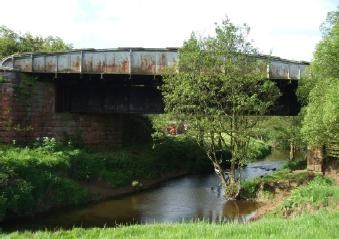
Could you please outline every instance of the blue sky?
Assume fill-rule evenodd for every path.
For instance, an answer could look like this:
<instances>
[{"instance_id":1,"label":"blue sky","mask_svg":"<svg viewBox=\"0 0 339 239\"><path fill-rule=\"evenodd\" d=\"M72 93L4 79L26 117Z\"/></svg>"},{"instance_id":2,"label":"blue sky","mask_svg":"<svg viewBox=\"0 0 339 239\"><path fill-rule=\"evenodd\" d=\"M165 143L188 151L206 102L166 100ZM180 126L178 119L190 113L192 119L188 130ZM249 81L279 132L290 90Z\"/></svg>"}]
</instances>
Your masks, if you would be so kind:
<instances>
[{"instance_id":1,"label":"blue sky","mask_svg":"<svg viewBox=\"0 0 339 239\"><path fill-rule=\"evenodd\" d=\"M197 0L193 1L177 0L124 0L120 1L108 0L60 0L56 1L42 0L0 0L0 25L5 25L16 31L25 32L29 31L33 34L45 36L50 35L59 36L69 43L73 44L75 48L104 48L127 47L180 47L185 39L189 37L193 30L205 36L213 34L215 22L221 22L226 15L236 24L247 23L251 28L250 38L254 40L254 45L260 49L263 54L273 53L272 55L295 60L311 60L316 44L321 38L319 27L326 17L327 12L334 11L339 4L339 0L209 0Z\"/></svg>"}]
</instances>

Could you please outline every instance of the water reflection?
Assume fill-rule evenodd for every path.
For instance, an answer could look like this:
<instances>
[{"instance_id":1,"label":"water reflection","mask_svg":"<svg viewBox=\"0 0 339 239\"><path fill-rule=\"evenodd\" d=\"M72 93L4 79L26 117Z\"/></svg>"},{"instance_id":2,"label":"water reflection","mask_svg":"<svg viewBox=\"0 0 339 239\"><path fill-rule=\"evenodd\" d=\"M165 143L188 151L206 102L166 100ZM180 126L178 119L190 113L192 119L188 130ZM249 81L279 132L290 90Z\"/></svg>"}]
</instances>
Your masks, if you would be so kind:
<instances>
[{"instance_id":1,"label":"water reflection","mask_svg":"<svg viewBox=\"0 0 339 239\"><path fill-rule=\"evenodd\" d=\"M87 206L83 208L64 211L56 213L48 217L37 217L30 221L25 220L21 222L5 225L4 230L22 229L65 228L71 228L75 226L90 227L94 227L114 226L118 224L148 223L161 222L176 222L200 220L204 220L217 222L234 221L241 222L246 221L253 217L259 204L253 201L226 201L223 196L223 190L220 188L218 179L214 174L202 176L201 175L189 176L167 182L159 188L141 193L99 203ZM252 163L240 171L243 178L251 178L272 172L272 170L280 168L286 161L278 157L264 161ZM287 154L283 154L285 159Z\"/></svg>"}]
</instances>

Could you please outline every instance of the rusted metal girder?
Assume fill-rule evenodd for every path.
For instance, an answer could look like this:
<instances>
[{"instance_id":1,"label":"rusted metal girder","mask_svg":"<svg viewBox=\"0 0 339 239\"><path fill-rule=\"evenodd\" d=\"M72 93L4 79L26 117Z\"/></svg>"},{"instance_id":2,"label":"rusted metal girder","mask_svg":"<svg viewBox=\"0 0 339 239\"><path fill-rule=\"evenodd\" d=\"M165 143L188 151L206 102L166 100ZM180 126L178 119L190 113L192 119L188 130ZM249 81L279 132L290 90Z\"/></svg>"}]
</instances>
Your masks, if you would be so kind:
<instances>
[{"instance_id":1,"label":"rusted metal girder","mask_svg":"<svg viewBox=\"0 0 339 239\"><path fill-rule=\"evenodd\" d=\"M178 48L164 48L160 49L150 48L118 48L116 49L105 49L101 50L87 49L74 50L66 52L42 53L28 53L19 55L15 55L5 58L0 65L2 67L11 68L22 72L37 73L52 73L101 74L116 74L139 75L161 75L165 67L175 66L178 56ZM288 60L275 57L270 57L270 63L267 67L267 77L270 79L277 79L296 80L300 79L301 74L305 68L309 64L308 62ZM266 58L269 56L260 56L260 58Z\"/></svg>"}]
</instances>

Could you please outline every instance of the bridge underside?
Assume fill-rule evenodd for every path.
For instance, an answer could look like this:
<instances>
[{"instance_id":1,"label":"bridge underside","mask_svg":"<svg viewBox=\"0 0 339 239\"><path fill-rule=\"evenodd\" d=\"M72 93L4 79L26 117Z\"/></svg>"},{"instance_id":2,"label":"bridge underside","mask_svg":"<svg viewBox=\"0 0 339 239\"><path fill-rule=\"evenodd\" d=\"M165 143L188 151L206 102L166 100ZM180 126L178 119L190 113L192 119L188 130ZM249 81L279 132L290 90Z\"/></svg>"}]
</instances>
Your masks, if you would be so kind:
<instances>
[{"instance_id":1,"label":"bridge underside","mask_svg":"<svg viewBox=\"0 0 339 239\"><path fill-rule=\"evenodd\" d=\"M100 75L82 75L82 76L70 74L59 75L55 81L56 91L56 106L55 108L57 112L96 113L141 113L145 114L152 113L163 113L164 106L160 90L158 88L161 84L161 76L133 75L133 78L126 75L105 75L103 79ZM300 106L297 100L296 93L298 82L295 80L290 81L286 80L273 80L281 90L282 95L277 102L268 115L280 115L291 116L299 114ZM46 77L50 79L51 75Z\"/></svg>"},{"instance_id":2,"label":"bridge underside","mask_svg":"<svg viewBox=\"0 0 339 239\"><path fill-rule=\"evenodd\" d=\"M55 80L56 88L56 112L71 112L84 113L88 112L97 113L163 113L163 103L161 93L156 87L160 85L161 79L160 77L146 76L134 76L131 78L127 75L122 75L106 76L102 79L97 75L86 75L79 79L79 76L69 76L60 76Z\"/></svg>"}]
</instances>

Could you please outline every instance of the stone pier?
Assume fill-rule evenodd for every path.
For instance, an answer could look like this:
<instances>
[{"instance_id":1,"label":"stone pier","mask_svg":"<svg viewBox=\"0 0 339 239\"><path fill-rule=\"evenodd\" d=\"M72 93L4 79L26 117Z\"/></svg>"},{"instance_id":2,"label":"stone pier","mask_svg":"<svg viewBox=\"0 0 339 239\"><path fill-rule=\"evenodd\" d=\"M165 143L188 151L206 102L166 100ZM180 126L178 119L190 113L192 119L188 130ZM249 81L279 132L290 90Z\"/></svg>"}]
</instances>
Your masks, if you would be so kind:
<instances>
[{"instance_id":1,"label":"stone pier","mask_svg":"<svg viewBox=\"0 0 339 239\"><path fill-rule=\"evenodd\" d=\"M324 147L322 146L308 146L307 149L307 169L310 175L311 174L324 173L325 156L324 151Z\"/></svg>"}]
</instances>

